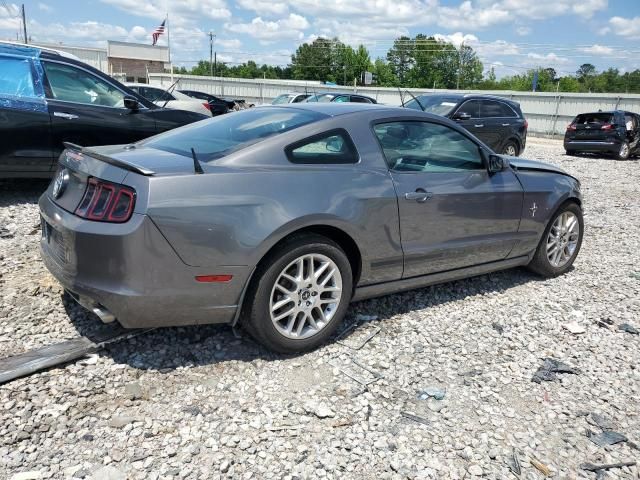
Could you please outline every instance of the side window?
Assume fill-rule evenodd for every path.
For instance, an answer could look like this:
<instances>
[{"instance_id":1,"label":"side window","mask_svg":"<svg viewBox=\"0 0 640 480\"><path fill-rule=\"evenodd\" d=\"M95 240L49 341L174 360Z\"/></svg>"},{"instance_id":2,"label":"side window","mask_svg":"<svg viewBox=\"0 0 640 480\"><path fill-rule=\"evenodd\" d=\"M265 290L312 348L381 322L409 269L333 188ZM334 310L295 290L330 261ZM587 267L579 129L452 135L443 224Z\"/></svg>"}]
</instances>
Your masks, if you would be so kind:
<instances>
[{"instance_id":1,"label":"side window","mask_svg":"<svg viewBox=\"0 0 640 480\"><path fill-rule=\"evenodd\" d=\"M287 147L285 151L288 158L292 163L305 164L345 164L358 162L358 155L355 146L346 131L340 129L324 133L295 143Z\"/></svg>"},{"instance_id":2,"label":"side window","mask_svg":"<svg viewBox=\"0 0 640 480\"><path fill-rule=\"evenodd\" d=\"M480 101L476 100L470 100L463 103L458 109L456 113L460 114L463 113L469 114L473 118L480 118Z\"/></svg>"},{"instance_id":3,"label":"side window","mask_svg":"<svg viewBox=\"0 0 640 480\"><path fill-rule=\"evenodd\" d=\"M116 107L124 107L124 93L105 81L90 73L81 69L68 65L50 62L42 62L51 90L52 98L58 100L93 105Z\"/></svg>"},{"instance_id":4,"label":"side window","mask_svg":"<svg viewBox=\"0 0 640 480\"><path fill-rule=\"evenodd\" d=\"M34 87L30 60L10 57L0 57L0 95L8 95L18 97L24 97L33 98L37 97Z\"/></svg>"},{"instance_id":5,"label":"side window","mask_svg":"<svg viewBox=\"0 0 640 480\"><path fill-rule=\"evenodd\" d=\"M374 132L379 141L390 169L399 172L421 172L444 173L484 169L483 162L478 145L462 134L450 127L434 123L414 121L384 123L375 125Z\"/></svg>"},{"instance_id":6,"label":"side window","mask_svg":"<svg viewBox=\"0 0 640 480\"><path fill-rule=\"evenodd\" d=\"M486 100L481 102L481 111L480 116L483 118L498 118L503 116L502 113L503 113L499 102L493 101L488 101Z\"/></svg>"},{"instance_id":7,"label":"side window","mask_svg":"<svg viewBox=\"0 0 640 480\"><path fill-rule=\"evenodd\" d=\"M366 97L352 96L351 98L351 102L360 103L371 103L371 101L367 98Z\"/></svg>"},{"instance_id":8,"label":"side window","mask_svg":"<svg viewBox=\"0 0 640 480\"><path fill-rule=\"evenodd\" d=\"M349 102L349 96L338 96L332 101L338 103L342 103Z\"/></svg>"},{"instance_id":9,"label":"side window","mask_svg":"<svg viewBox=\"0 0 640 480\"><path fill-rule=\"evenodd\" d=\"M502 102L490 100L483 100L481 106L481 118L495 118L516 117L514 110L506 104Z\"/></svg>"}]
</instances>

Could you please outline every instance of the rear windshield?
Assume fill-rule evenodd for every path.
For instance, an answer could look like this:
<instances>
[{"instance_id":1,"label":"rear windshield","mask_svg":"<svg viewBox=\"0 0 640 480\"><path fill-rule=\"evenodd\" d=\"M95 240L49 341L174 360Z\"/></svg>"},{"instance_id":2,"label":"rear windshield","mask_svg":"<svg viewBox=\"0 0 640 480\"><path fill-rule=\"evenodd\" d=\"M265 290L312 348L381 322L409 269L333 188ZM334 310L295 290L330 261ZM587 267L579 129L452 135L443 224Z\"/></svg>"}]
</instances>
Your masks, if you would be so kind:
<instances>
[{"instance_id":1,"label":"rear windshield","mask_svg":"<svg viewBox=\"0 0 640 480\"><path fill-rule=\"evenodd\" d=\"M407 101L404 105L405 108L411 108L416 110L420 110L424 109L425 112L443 116L448 114L459 102L459 98L451 97L446 97L431 95L422 95Z\"/></svg>"},{"instance_id":2,"label":"rear windshield","mask_svg":"<svg viewBox=\"0 0 640 480\"><path fill-rule=\"evenodd\" d=\"M578 125L581 124L604 123L614 123L614 115L611 113L605 113L599 112L597 113L591 113L578 115L575 120L574 123Z\"/></svg>"},{"instance_id":3,"label":"rear windshield","mask_svg":"<svg viewBox=\"0 0 640 480\"><path fill-rule=\"evenodd\" d=\"M195 151L199 160L206 162L211 161L272 136L283 133L318 120L326 116L312 111L278 107L261 107L216 117L166 132L141 142L144 146L191 157L191 148Z\"/></svg>"},{"instance_id":4,"label":"rear windshield","mask_svg":"<svg viewBox=\"0 0 640 480\"><path fill-rule=\"evenodd\" d=\"M282 94L275 98L272 102L273 105L290 103L289 102L290 100L290 96L287 94Z\"/></svg>"}]
</instances>

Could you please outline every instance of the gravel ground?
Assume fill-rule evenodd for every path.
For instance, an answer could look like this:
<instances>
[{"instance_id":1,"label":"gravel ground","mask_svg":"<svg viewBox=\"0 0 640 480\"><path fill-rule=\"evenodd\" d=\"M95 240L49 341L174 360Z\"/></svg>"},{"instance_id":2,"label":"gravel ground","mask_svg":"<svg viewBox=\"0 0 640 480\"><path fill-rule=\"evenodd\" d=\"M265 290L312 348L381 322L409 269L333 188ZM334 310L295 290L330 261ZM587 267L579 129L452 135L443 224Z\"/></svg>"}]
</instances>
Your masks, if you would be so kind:
<instances>
[{"instance_id":1,"label":"gravel ground","mask_svg":"<svg viewBox=\"0 0 640 480\"><path fill-rule=\"evenodd\" d=\"M624 322L640 328L640 163L590 157L564 157L560 142L531 138L525 156L558 164L582 179L586 213L586 236L574 269L563 277L543 281L521 268L354 304L346 321L356 327L340 339L304 356L284 357L268 353L243 334L240 339L226 326L158 330L112 346L89 359L0 386L0 478L81 478L110 479L201 478L268 479L272 478L409 479L516 478L509 467L516 452L523 479L543 478L546 474L563 479L597 477L579 468L582 463L610 463L640 459L640 407L640 336L618 330ZM0 185L0 358L81 334L93 336L105 328L94 318L66 299L39 259L37 198L45 183L9 181ZM576 374L558 374L555 381L536 383L531 378L546 358L558 359L576 369ZM602 447L587 436L612 429L630 441ZM598 478L640 479L637 465L608 471ZM366 388L347 375L372 382ZM571 334L566 324L584 332Z\"/></svg>"}]
</instances>

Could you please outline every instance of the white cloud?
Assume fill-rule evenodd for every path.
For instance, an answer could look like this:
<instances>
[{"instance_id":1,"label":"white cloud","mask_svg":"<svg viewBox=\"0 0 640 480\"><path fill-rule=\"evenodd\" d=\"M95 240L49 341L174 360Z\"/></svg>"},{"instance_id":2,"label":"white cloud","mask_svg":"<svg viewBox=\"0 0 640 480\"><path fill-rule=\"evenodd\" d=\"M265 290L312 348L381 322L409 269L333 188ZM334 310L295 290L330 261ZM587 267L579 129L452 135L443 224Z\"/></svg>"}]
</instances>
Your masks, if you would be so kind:
<instances>
[{"instance_id":1,"label":"white cloud","mask_svg":"<svg viewBox=\"0 0 640 480\"><path fill-rule=\"evenodd\" d=\"M238 39L217 39L216 37L215 41L215 45L218 45L224 48L232 50L236 50L242 47L242 42Z\"/></svg>"},{"instance_id":2,"label":"white cloud","mask_svg":"<svg viewBox=\"0 0 640 480\"><path fill-rule=\"evenodd\" d=\"M284 2L274 2L267 0L238 0L236 5L246 10L250 10L256 12L259 16L280 15L287 14L289 10L288 5Z\"/></svg>"},{"instance_id":3,"label":"white cloud","mask_svg":"<svg viewBox=\"0 0 640 480\"><path fill-rule=\"evenodd\" d=\"M254 18L250 23L233 23L225 24L225 29L232 32L246 34L251 36L264 42L269 42L286 39L296 39L300 40L304 37L303 30L307 29L310 25L306 18L300 15L294 14L289 14L289 16L275 21L266 21L259 17Z\"/></svg>"},{"instance_id":4,"label":"white cloud","mask_svg":"<svg viewBox=\"0 0 640 480\"><path fill-rule=\"evenodd\" d=\"M529 35L532 31L531 27L525 26L520 26L515 29L516 33L521 36L525 36Z\"/></svg>"},{"instance_id":5,"label":"white cloud","mask_svg":"<svg viewBox=\"0 0 640 480\"><path fill-rule=\"evenodd\" d=\"M536 53L528 53L527 57L535 62L541 62L544 66L549 65L556 65L565 64L569 63L569 59L564 57L559 56L552 52L545 55Z\"/></svg>"},{"instance_id":6,"label":"white cloud","mask_svg":"<svg viewBox=\"0 0 640 480\"><path fill-rule=\"evenodd\" d=\"M461 32L457 32L452 34L447 35L439 34L435 34L434 37L438 40L448 42L453 44L458 48L464 43L468 45L473 44L478 42L478 38L474 35L470 34L464 34Z\"/></svg>"},{"instance_id":7,"label":"white cloud","mask_svg":"<svg viewBox=\"0 0 640 480\"><path fill-rule=\"evenodd\" d=\"M616 52L611 47L594 44L592 46L580 49L584 52L594 55L610 55Z\"/></svg>"},{"instance_id":8,"label":"white cloud","mask_svg":"<svg viewBox=\"0 0 640 480\"><path fill-rule=\"evenodd\" d=\"M39 2L38 5L38 9L46 13L50 13L53 12L54 9L49 5L45 3L41 2Z\"/></svg>"},{"instance_id":9,"label":"white cloud","mask_svg":"<svg viewBox=\"0 0 640 480\"><path fill-rule=\"evenodd\" d=\"M623 17L616 16L609 19L610 30L617 35L626 37L632 39L640 39L640 16L628 19Z\"/></svg>"},{"instance_id":10,"label":"white cloud","mask_svg":"<svg viewBox=\"0 0 640 480\"><path fill-rule=\"evenodd\" d=\"M184 25L204 18L216 20L231 18L231 13L224 0L159 0L155 1L145 0L100 0L104 3L112 5L129 14L154 19L160 23L168 11L169 17L170 25Z\"/></svg>"},{"instance_id":11,"label":"white cloud","mask_svg":"<svg viewBox=\"0 0 640 480\"><path fill-rule=\"evenodd\" d=\"M608 7L608 0L582 0L580 3L576 3L572 6L572 10L577 14L583 17L587 18L591 18L597 11L602 10L606 10Z\"/></svg>"}]
</instances>

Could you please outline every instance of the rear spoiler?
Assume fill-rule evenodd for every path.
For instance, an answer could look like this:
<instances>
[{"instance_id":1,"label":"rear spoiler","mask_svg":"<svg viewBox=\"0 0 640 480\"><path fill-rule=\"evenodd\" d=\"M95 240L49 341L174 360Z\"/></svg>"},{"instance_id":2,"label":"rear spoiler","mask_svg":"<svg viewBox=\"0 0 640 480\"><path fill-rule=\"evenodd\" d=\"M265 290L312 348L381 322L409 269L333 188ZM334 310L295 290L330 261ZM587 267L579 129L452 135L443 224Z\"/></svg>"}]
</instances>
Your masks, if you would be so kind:
<instances>
[{"instance_id":1,"label":"rear spoiler","mask_svg":"<svg viewBox=\"0 0 640 480\"><path fill-rule=\"evenodd\" d=\"M94 151L87 147L83 147L70 142L63 142L63 144L67 149L86 154L94 158L117 167L136 173L147 176L151 176L155 174L154 171L131 164L108 156L106 156Z\"/></svg>"}]
</instances>

